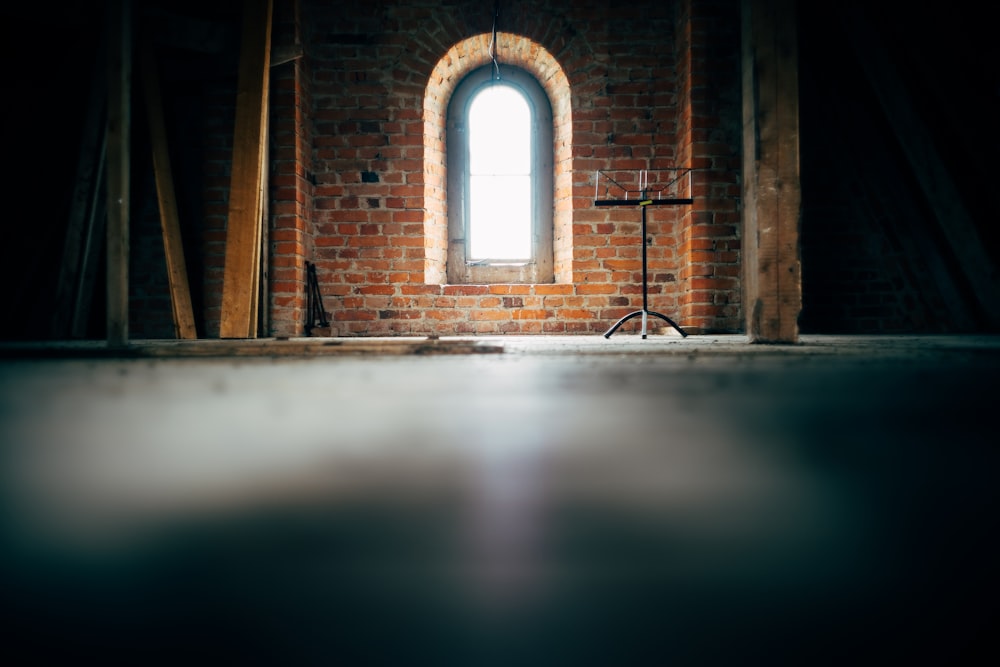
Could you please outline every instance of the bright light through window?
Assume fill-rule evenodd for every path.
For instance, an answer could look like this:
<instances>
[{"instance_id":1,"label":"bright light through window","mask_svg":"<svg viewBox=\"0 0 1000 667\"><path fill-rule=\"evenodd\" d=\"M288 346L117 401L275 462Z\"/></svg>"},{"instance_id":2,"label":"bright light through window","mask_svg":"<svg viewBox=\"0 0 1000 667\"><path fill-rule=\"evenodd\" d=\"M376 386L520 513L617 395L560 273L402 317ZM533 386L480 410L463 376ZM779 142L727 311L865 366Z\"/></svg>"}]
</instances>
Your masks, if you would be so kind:
<instances>
[{"instance_id":1,"label":"bright light through window","mask_svg":"<svg viewBox=\"0 0 1000 667\"><path fill-rule=\"evenodd\" d=\"M501 260L526 261L531 259L531 113L525 97L510 86L495 84L484 89L476 95L470 106L468 123L469 137L469 199L470 213L469 236L469 260Z\"/></svg>"}]
</instances>

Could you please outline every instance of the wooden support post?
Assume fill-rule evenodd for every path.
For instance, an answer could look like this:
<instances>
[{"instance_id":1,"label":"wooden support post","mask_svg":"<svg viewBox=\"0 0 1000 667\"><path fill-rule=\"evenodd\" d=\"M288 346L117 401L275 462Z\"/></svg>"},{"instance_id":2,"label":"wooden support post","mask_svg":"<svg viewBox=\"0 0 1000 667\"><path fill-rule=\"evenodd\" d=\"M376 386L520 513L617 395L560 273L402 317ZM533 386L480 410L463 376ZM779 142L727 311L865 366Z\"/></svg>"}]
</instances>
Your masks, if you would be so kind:
<instances>
[{"instance_id":1,"label":"wooden support post","mask_svg":"<svg viewBox=\"0 0 1000 667\"><path fill-rule=\"evenodd\" d=\"M266 142L272 0L254 0L245 2L234 136L234 147L228 217L220 331L221 338L254 338L257 330L256 311L260 288L259 274L262 230L262 183Z\"/></svg>"},{"instance_id":2,"label":"wooden support post","mask_svg":"<svg viewBox=\"0 0 1000 667\"><path fill-rule=\"evenodd\" d=\"M801 192L799 172L798 57L795 0L742 0L743 22L743 104L744 298L747 334L753 343L793 343L798 341L798 319L802 306L799 231L801 211Z\"/></svg>"},{"instance_id":3,"label":"wooden support post","mask_svg":"<svg viewBox=\"0 0 1000 667\"><path fill-rule=\"evenodd\" d=\"M131 0L117 0L112 3L109 15L108 81L107 178L108 221L107 228L107 310L106 317L108 345L113 347L128 344L128 310L129 288L128 280L129 242L130 131L131 127L130 106L131 80Z\"/></svg>"},{"instance_id":4,"label":"wooden support post","mask_svg":"<svg viewBox=\"0 0 1000 667\"><path fill-rule=\"evenodd\" d=\"M174 323L175 337L182 339L193 339L197 337L183 246L171 167L161 91L153 46L148 40L142 48L142 71L156 187Z\"/></svg>"}]
</instances>

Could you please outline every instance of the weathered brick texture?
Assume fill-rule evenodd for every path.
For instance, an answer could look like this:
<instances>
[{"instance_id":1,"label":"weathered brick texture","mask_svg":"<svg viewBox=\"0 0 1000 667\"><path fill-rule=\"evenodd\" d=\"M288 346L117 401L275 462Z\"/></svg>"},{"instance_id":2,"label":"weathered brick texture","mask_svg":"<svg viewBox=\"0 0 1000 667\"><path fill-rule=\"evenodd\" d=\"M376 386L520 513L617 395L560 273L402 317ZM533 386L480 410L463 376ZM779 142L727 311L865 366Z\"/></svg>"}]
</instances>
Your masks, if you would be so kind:
<instances>
[{"instance_id":1,"label":"weathered brick texture","mask_svg":"<svg viewBox=\"0 0 1000 667\"><path fill-rule=\"evenodd\" d=\"M651 210L647 237L649 306L693 332L741 331L740 281L739 162L739 3L732 0L638 0L622 9L605 2L569 0L507 0L500 11L497 57L534 73L551 100L554 129L554 284L446 285L447 215L445 121L449 96L464 74L487 62L493 4L474 0L353 0L335 3L300 0L294 17L277 2L274 43L302 43L303 57L273 67L270 118L266 335L302 336L306 317L306 261L316 264L324 306L340 335L551 333L599 333L642 304L640 209L594 207L595 171L695 167L694 206ZM208 101L203 247L204 334L218 336L235 93L232 87L220 81ZM653 331L665 325L653 317Z\"/></svg>"},{"instance_id":2,"label":"weathered brick texture","mask_svg":"<svg viewBox=\"0 0 1000 667\"><path fill-rule=\"evenodd\" d=\"M720 92L716 87L738 85L738 65L730 41L738 35L738 6L732 2L636 2L624 13L597 2L504 2L498 28L498 58L536 74L553 103L555 148L555 285L446 285L447 207L444 123L449 95L465 73L487 62L492 15L482 3L395 2L365 3L356 12L305 1L314 131L312 163L317 182L313 211L316 261L325 302L339 333L347 335L482 333L596 333L642 304L640 210L593 207L595 170L685 166L698 166L696 205L687 210L659 208L649 221L649 308L676 315L681 325L699 331L740 330L738 188L738 88ZM725 48L711 49L714 39L728 40Z\"/></svg>"}]
</instances>

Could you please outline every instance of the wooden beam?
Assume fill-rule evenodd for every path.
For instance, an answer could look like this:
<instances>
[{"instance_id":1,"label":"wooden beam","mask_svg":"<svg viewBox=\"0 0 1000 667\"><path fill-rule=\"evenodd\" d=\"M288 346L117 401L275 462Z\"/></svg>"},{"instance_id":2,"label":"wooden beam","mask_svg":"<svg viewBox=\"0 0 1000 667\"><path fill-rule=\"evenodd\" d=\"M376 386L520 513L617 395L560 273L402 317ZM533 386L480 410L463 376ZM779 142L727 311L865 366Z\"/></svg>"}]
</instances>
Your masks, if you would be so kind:
<instances>
[{"instance_id":1,"label":"wooden beam","mask_svg":"<svg viewBox=\"0 0 1000 667\"><path fill-rule=\"evenodd\" d=\"M79 152L69 214L50 325L50 337L56 340L72 336L72 319L79 305L78 292L87 257L86 247L93 245L91 236L95 228L93 217L95 210L92 203L96 194L104 195L102 177L106 126L108 54L100 47L91 78L90 92Z\"/></svg>"},{"instance_id":2,"label":"wooden beam","mask_svg":"<svg viewBox=\"0 0 1000 667\"><path fill-rule=\"evenodd\" d=\"M262 206L262 183L266 140L272 0L253 0L245 3L234 135L234 148L229 203L220 331L221 338L256 338L255 303L259 296L259 277Z\"/></svg>"},{"instance_id":3,"label":"wooden beam","mask_svg":"<svg viewBox=\"0 0 1000 667\"><path fill-rule=\"evenodd\" d=\"M106 332L108 345L114 347L128 344L128 306L129 290L128 275L129 253L130 166L131 92L131 63L132 41L130 0L117 0L112 2L109 14L107 153L107 178L108 222L106 231L107 245L107 293Z\"/></svg>"},{"instance_id":4,"label":"wooden beam","mask_svg":"<svg viewBox=\"0 0 1000 667\"><path fill-rule=\"evenodd\" d=\"M744 213L744 300L748 338L756 343L793 343L798 341L798 319L802 306L799 226L801 213L801 192L799 172L798 50L794 0L744 0L742 4L742 30Z\"/></svg>"},{"instance_id":5,"label":"wooden beam","mask_svg":"<svg viewBox=\"0 0 1000 667\"><path fill-rule=\"evenodd\" d=\"M901 149L907 157L917 180L953 254L965 275L983 315L993 327L1000 327L1000 278L958 190L942 160L929 131L914 109L912 98L894 67L882 43L861 11L856 8L842 13L848 38L876 96Z\"/></svg>"},{"instance_id":6,"label":"wooden beam","mask_svg":"<svg viewBox=\"0 0 1000 667\"><path fill-rule=\"evenodd\" d=\"M172 309L175 337L182 339L193 339L197 336L183 246L169 152L161 89L153 45L146 40L142 49L142 72L156 188Z\"/></svg>"},{"instance_id":7,"label":"wooden beam","mask_svg":"<svg viewBox=\"0 0 1000 667\"><path fill-rule=\"evenodd\" d=\"M72 315L71 338L86 338L89 328L91 307L98 279L98 269L101 251L106 234L107 215L107 163L105 142L102 140L97 177L96 186L88 206L88 228L84 236L84 244L80 252L81 256Z\"/></svg>"}]
</instances>

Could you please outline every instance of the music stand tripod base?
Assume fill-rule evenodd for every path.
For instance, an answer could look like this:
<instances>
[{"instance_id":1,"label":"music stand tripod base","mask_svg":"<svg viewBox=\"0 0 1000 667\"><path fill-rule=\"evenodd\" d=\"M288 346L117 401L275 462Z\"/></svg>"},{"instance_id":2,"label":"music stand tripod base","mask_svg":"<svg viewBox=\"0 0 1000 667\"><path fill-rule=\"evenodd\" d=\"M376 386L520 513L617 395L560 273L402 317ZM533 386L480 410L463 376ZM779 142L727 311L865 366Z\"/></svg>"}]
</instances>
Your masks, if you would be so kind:
<instances>
[{"instance_id":1,"label":"music stand tripod base","mask_svg":"<svg viewBox=\"0 0 1000 667\"><path fill-rule=\"evenodd\" d=\"M647 330L648 316L654 316L664 321L673 327L683 337L687 337L687 333L671 319L660 313L644 309L630 313L619 320L607 331L602 335L607 339L622 325L627 321L633 318L642 316L641 331L642 340L647 338Z\"/></svg>"},{"instance_id":2,"label":"music stand tripod base","mask_svg":"<svg viewBox=\"0 0 1000 667\"><path fill-rule=\"evenodd\" d=\"M683 337L689 335L669 317L648 309L647 266L647 208L651 206L668 206L689 205L693 203L692 192L692 170L687 168L676 169L640 170L638 174L638 189L632 190L618 182L613 176L599 170L595 176L595 206L604 207L637 206L641 209L642 269L642 308L623 317L603 334L607 340L620 327L626 322L636 317L641 317L641 339L647 339L648 321L650 316L658 318L670 325ZM601 182L605 183L606 191L614 189L619 196L599 198ZM650 180L650 175L654 176L652 184Z\"/></svg>"}]
</instances>

